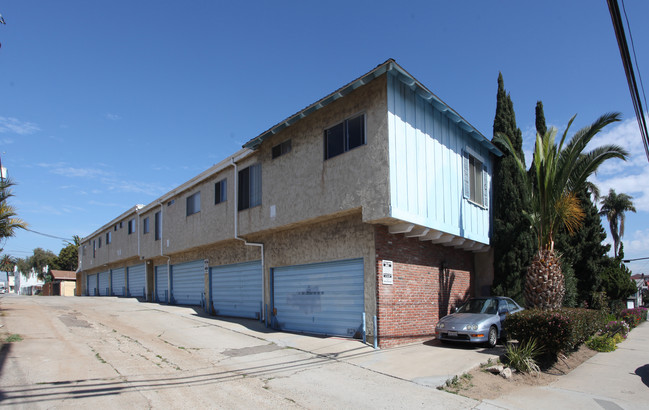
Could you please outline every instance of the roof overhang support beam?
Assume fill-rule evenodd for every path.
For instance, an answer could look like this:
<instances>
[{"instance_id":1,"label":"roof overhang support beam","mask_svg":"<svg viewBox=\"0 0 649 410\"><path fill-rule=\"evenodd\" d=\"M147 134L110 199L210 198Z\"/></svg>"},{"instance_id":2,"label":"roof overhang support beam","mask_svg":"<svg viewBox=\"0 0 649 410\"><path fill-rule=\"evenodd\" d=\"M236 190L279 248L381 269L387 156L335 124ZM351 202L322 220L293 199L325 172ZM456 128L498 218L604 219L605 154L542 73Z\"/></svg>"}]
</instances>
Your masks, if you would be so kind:
<instances>
[{"instance_id":1,"label":"roof overhang support beam","mask_svg":"<svg viewBox=\"0 0 649 410\"><path fill-rule=\"evenodd\" d=\"M389 226L389 232L392 234L408 233L412 231L412 230L415 226L414 224L406 223L403 223L395 225Z\"/></svg>"}]
</instances>

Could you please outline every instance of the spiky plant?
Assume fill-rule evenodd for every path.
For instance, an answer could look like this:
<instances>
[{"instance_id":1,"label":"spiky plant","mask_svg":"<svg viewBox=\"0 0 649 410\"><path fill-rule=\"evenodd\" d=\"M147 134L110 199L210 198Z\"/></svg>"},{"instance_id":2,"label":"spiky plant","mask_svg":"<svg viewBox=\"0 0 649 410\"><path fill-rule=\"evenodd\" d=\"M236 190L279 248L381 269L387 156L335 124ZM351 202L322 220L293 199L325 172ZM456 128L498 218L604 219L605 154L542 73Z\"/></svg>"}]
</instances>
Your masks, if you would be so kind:
<instances>
[{"instance_id":1,"label":"spiky plant","mask_svg":"<svg viewBox=\"0 0 649 410\"><path fill-rule=\"evenodd\" d=\"M14 236L17 229L24 229L28 227L27 223L17 217L16 209L8 203L8 199L13 196L11 188L14 184L11 180L4 178L0 179L0 239Z\"/></svg>"},{"instance_id":2,"label":"spiky plant","mask_svg":"<svg viewBox=\"0 0 649 410\"><path fill-rule=\"evenodd\" d=\"M576 116L572 117L557 146L555 142L557 130L552 128L543 135L537 133L532 165L534 172L528 175L524 162L517 154L508 136L499 133L496 138L504 144L515 156L519 170L526 180L529 188L532 211L528 216L537 238L538 251L534 257L526 275L525 294L527 306L532 308L551 309L560 307L565 290L560 258L554 251L554 236L562 225L570 233L580 228L584 214L576 194L585 186L588 176L593 174L604 161L613 158L619 158L625 160L628 154L622 147L615 145L605 145L584 153L584 150L593 137L607 125L620 120L620 113L609 113L602 116L589 126L582 128L567 142L567 133Z\"/></svg>"}]
</instances>

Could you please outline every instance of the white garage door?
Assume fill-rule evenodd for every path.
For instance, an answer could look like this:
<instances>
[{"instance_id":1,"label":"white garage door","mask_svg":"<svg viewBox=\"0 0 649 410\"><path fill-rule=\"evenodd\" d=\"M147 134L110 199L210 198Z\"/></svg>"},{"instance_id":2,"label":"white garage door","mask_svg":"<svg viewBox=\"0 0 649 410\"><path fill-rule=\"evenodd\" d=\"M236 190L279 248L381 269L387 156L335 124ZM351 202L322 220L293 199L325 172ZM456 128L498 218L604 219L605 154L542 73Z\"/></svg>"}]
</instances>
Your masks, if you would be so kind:
<instances>
[{"instance_id":1,"label":"white garage door","mask_svg":"<svg viewBox=\"0 0 649 410\"><path fill-rule=\"evenodd\" d=\"M111 272L108 271L104 272L100 272L98 275L98 292L100 296L109 296L110 294L110 273Z\"/></svg>"},{"instance_id":2,"label":"white garage door","mask_svg":"<svg viewBox=\"0 0 649 410\"><path fill-rule=\"evenodd\" d=\"M200 305L205 288L204 260L195 261L172 265L171 286L172 300L174 304L189 305Z\"/></svg>"},{"instance_id":3,"label":"white garage door","mask_svg":"<svg viewBox=\"0 0 649 410\"><path fill-rule=\"evenodd\" d=\"M168 282L167 265L160 265L155 267L155 298L156 302L164 303L168 303Z\"/></svg>"},{"instance_id":4,"label":"white garage door","mask_svg":"<svg viewBox=\"0 0 649 410\"><path fill-rule=\"evenodd\" d=\"M125 268L119 268L111 270L112 286L112 294L116 296L125 296Z\"/></svg>"},{"instance_id":5,"label":"white garage door","mask_svg":"<svg viewBox=\"0 0 649 410\"><path fill-rule=\"evenodd\" d=\"M133 297L145 297L146 293L145 266L144 264L139 265L131 266L127 268L128 291L128 296Z\"/></svg>"},{"instance_id":6,"label":"white garage door","mask_svg":"<svg viewBox=\"0 0 649 410\"><path fill-rule=\"evenodd\" d=\"M261 315L262 287L262 270L261 261L255 261L243 263L210 267L211 281L211 294L213 307L217 315L259 319Z\"/></svg>"},{"instance_id":7,"label":"white garage door","mask_svg":"<svg viewBox=\"0 0 649 410\"><path fill-rule=\"evenodd\" d=\"M277 312L272 321L274 326L282 330L349 337L360 337L362 328L362 315L364 311L364 288L363 259L354 259L321 263L273 268L272 303Z\"/></svg>"},{"instance_id":8,"label":"white garage door","mask_svg":"<svg viewBox=\"0 0 649 410\"><path fill-rule=\"evenodd\" d=\"M90 296L94 296L98 295L97 274L87 275L87 288L88 292L87 295Z\"/></svg>"}]
</instances>

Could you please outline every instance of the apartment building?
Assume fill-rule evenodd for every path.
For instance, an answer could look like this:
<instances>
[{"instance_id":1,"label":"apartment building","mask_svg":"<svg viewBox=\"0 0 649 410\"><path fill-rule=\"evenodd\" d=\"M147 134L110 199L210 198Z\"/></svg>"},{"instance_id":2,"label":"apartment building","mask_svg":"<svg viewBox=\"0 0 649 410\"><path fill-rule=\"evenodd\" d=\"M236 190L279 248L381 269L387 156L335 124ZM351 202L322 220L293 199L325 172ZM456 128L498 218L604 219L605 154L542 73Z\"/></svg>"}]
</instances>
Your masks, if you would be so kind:
<instances>
[{"instance_id":1,"label":"apartment building","mask_svg":"<svg viewBox=\"0 0 649 410\"><path fill-rule=\"evenodd\" d=\"M502 154L491 142L393 60L389 60L248 141L242 149L148 205L137 205L105 224L81 241L79 283L82 295L138 297L151 302L201 306L213 315L259 319L279 330L362 338L377 342L379 346L391 346L432 338L436 321L469 296L487 293L493 277L490 243L491 179L494 157Z\"/></svg>"}]
</instances>

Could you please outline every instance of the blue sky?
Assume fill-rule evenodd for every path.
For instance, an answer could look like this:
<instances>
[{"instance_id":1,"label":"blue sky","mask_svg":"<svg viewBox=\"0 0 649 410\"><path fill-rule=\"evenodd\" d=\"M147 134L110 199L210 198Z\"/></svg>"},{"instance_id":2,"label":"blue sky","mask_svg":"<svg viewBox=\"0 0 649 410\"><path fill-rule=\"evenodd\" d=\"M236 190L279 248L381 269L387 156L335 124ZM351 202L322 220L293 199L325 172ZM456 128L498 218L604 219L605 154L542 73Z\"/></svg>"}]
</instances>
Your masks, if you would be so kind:
<instances>
[{"instance_id":1,"label":"blue sky","mask_svg":"<svg viewBox=\"0 0 649 410\"><path fill-rule=\"evenodd\" d=\"M548 124L563 129L572 115L578 114L572 129L576 131L607 111L621 111L624 121L607 129L598 139L599 143L620 143L632 153L629 161L606 164L594 179L604 194L611 186L634 197L638 214L628 214L624 243L627 258L649 257L649 167L642 146L606 1L447 1L397 2L377 1L345 2L277 1L271 2L169 1L49 1L11 0L0 3L0 12L8 23L0 28L0 153L11 178L18 183L12 203L34 231L60 237L85 236L136 204L146 204L238 150L243 143L391 57L491 139L498 72L502 72L512 98L528 152L533 144L535 103L542 99ZM649 26L642 21L649 13L649 1L625 0L642 75L649 83ZM38 246L58 253L64 242L29 232L20 232L3 244L6 253L25 258ZM649 273L649 260L630 264L635 273Z\"/></svg>"}]
</instances>

